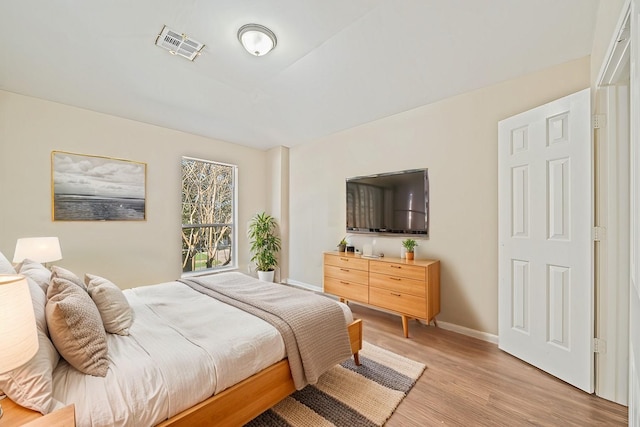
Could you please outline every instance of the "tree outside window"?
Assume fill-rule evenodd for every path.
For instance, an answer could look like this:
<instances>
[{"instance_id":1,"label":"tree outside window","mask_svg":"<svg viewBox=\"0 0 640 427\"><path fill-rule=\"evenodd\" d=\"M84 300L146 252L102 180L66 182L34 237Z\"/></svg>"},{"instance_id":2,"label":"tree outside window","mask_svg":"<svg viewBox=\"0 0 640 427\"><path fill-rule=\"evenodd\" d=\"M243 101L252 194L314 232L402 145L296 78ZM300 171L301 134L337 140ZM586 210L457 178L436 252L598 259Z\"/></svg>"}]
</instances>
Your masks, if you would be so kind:
<instances>
[{"instance_id":1,"label":"tree outside window","mask_svg":"<svg viewBox=\"0 0 640 427\"><path fill-rule=\"evenodd\" d=\"M234 257L235 231L235 183L237 172L237 166L186 157L182 157L182 272L187 272L211 269L219 269L235 267L236 263Z\"/></svg>"}]
</instances>

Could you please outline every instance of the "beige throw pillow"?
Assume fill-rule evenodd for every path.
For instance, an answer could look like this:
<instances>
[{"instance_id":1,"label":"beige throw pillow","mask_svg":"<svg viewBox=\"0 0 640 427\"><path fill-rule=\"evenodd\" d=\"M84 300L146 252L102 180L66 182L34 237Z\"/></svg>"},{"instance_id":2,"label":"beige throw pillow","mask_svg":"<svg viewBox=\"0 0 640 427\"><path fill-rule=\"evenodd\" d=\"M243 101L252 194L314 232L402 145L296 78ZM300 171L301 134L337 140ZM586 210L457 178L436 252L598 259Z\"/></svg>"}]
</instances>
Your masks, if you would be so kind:
<instances>
[{"instance_id":1,"label":"beige throw pillow","mask_svg":"<svg viewBox=\"0 0 640 427\"><path fill-rule=\"evenodd\" d=\"M110 281L102 277L90 274L85 274L85 283L90 296L97 307L101 317L106 332L121 335L129 335L129 328L133 321L133 312L128 302L121 289L116 285Z\"/></svg>"},{"instance_id":2,"label":"beige throw pillow","mask_svg":"<svg viewBox=\"0 0 640 427\"><path fill-rule=\"evenodd\" d=\"M50 335L53 342L61 356L71 365L78 370L86 374L102 377L106 376L108 368L106 333L102 323L98 309L86 291L68 280L58 277L53 277L47 292L46 317Z\"/></svg>"},{"instance_id":3,"label":"beige throw pillow","mask_svg":"<svg viewBox=\"0 0 640 427\"><path fill-rule=\"evenodd\" d=\"M76 285L82 289L86 291L86 287L80 278L72 272L68 270L58 266L53 266L51 269L51 279L56 278L60 278L68 281Z\"/></svg>"}]
</instances>

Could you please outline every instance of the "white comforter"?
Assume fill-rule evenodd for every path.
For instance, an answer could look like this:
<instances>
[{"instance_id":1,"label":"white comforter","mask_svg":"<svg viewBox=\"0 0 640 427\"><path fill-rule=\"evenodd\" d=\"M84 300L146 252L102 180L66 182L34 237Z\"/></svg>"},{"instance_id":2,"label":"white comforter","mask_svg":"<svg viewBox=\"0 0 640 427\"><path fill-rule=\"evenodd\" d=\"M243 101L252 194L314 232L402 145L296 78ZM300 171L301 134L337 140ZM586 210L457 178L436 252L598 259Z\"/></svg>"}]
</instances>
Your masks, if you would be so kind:
<instances>
[{"instance_id":1,"label":"white comforter","mask_svg":"<svg viewBox=\"0 0 640 427\"><path fill-rule=\"evenodd\" d=\"M54 373L54 398L66 404L75 402L77 426L150 426L162 421L221 391L284 358L285 352L282 340L275 328L258 318L199 293L178 281L142 287L124 291L134 311L135 319L130 331L130 336L108 335L110 367L106 378L83 375L61 360Z\"/></svg>"}]
</instances>

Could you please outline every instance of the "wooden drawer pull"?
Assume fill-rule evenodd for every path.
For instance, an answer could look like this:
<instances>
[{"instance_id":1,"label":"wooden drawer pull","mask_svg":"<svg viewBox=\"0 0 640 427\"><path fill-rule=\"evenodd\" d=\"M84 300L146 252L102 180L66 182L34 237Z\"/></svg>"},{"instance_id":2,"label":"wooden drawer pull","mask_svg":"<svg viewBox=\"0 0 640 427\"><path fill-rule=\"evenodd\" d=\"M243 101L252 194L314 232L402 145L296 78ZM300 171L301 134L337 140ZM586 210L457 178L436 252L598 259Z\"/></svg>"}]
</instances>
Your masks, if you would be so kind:
<instances>
[{"instance_id":1,"label":"wooden drawer pull","mask_svg":"<svg viewBox=\"0 0 640 427\"><path fill-rule=\"evenodd\" d=\"M393 277L389 277L389 279L397 281L401 281L402 280L401 278Z\"/></svg>"},{"instance_id":2,"label":"wooden drawer pull","mask_svg":"<svg viewBox=\"0 0 640 427\"><path fill-rule=\"evenodd\" d=\"M401 269L403 267L396 265L390 265L391 268Z\"/></svg>"},{"instance_id":3,"label":"wooden drawer pull","mask_svg":"<svg viewBox=\"0 0 640 427\"><path fill-rule=\"evenodd\" d=\"M348 272L351 270L342 268L340 270L344 272Z\"/></svg>"},{"instance_id":4,"label":"wooden drawer pull","mask_svg":"<svg viewBox=\"0 0 640 427\"><path fill-rule=\"evenodd\" d=\"M340 260L347 262L350 260L347 258L340 258Z\"/></svg>"},{"instance_id":5,"label":"wooden drawer pull","mask_svg":"<svg viewBox=\"0 0 640 427\"><path fill-rule=\"evenodd\" d=\"M401 295L401 294L390 292L390 294L396 296L400 297Z\"/></svg>"},{"instance_id":6,"label":"wooden drawer pull","mask_svg":"<svg viewBox=\"0 0 640 427\"><path fill-rule=\"evenodd\" d=\"M341 281L340 282L342 284L347 285L351 284L349 282Z\"/></svg>"}]
</instances>

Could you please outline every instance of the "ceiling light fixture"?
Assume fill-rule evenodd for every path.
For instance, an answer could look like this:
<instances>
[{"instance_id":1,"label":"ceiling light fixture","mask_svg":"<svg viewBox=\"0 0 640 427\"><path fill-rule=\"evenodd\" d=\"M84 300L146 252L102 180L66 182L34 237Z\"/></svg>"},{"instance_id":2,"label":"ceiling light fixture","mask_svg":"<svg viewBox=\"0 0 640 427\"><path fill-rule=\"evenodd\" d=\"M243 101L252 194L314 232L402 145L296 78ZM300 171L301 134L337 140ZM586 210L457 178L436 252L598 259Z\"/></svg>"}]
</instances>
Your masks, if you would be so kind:
<instances>
[{"instance_id":1,"label":"ceiling light fixture","mask_svg":"<svg viewBox=\"0 0 640 427\"><path fill-rule=\"evenodd\" d=\"M257 24L245 24L238 31L238 39L245 49L251 54L255 56L262 56L274 49L277 44L277 40L275 35L271 30L264 26Z\"/></svg>"}]
</instances>

